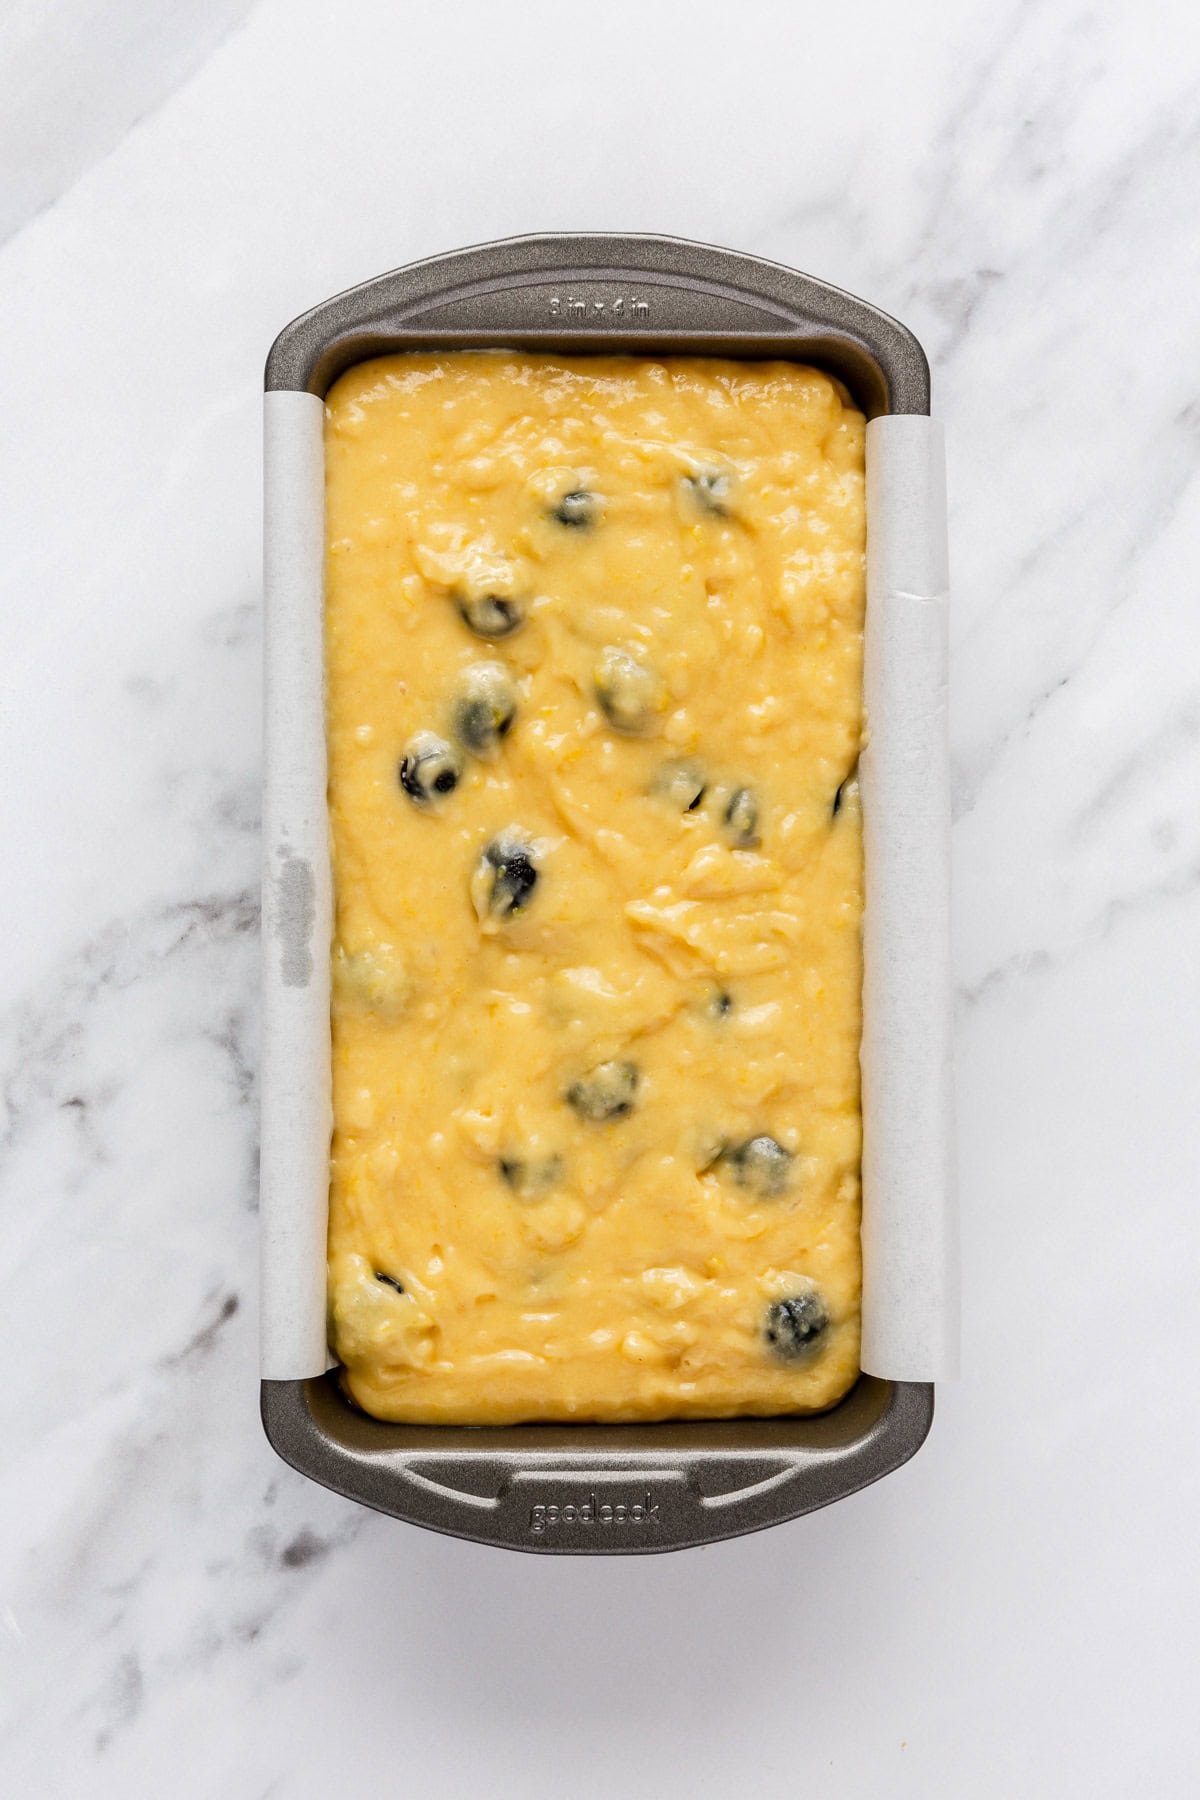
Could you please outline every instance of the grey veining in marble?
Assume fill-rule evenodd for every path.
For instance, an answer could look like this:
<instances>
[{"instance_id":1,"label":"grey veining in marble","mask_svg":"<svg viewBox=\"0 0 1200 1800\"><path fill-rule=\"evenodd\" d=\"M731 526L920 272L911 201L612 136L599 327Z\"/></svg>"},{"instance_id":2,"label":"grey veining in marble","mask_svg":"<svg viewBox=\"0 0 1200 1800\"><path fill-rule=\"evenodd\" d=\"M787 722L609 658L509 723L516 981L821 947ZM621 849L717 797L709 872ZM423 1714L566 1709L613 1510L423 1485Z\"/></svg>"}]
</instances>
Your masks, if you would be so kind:
<instances>
[{"instance_id":1,"label":"grey veining in marble","mask_svg":"<svg viewBox=\"0 0 1200 1800\"><path fill-rule=\"evenodd\" d=\"M0 1435L0 1789L36 1800L415 1792L457 1796L729 1795L761 1782L852 1796L1187 1795L1194 1777L1196 1218L1200 1025L1200 616L1197 612L1200 36L1185 5L992 0L973 8L703 4L322 6L311 0L25 4L0 21L0 334L8 352L0 430L0 716L6 937L0 989L0 1287L7 1368ZM951 452L957 927L966 1364L916 1462L872 1491L763 1537L666 1560L545 1562L438 1540L363 1513L275 1462L256 1422L254 1221L259 707L259 402L262 358L278 326L315 299L409 258L521 230L592 227L674 231L780 258L864 294L909 322L929 348Z\"/></svg>"}]
</instances>

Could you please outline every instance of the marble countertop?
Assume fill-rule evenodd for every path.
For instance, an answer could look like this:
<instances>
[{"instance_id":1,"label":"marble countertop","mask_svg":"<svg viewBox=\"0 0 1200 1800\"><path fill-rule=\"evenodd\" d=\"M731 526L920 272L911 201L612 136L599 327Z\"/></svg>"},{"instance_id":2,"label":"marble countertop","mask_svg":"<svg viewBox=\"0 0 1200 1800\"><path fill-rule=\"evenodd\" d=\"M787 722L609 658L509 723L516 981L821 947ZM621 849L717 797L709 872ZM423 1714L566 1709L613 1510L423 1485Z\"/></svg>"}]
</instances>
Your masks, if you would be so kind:
<instances>
[{"instance_id":1,"label":"marble countertop","mask_svg":"<svg viewBox=\"0 0 1200 1800\"><path fill-rule=\"evenodd\" d=\"M49 0L0 24L0 332L8 351L0 433L4 900L1 1289L8 1362L0 1471L0 1787L25 1796L260 1800L362 1792L584 1800L775 1791L846 1796L1182 1796L1195 1790L1196 1222L1200 1008L1200 661L1197 654L1196 25L1183 5L990 0L976 8L671 4L414 6L286 0ZM261 362L278 327L317 298L416 256L528 229L655 229L752 250L827 277L904 318L928 346L951 455L958 1006L966 1364L917 1460L867 1493L762 1536L665 1559L534 1559L443 1540L370 1514L298 1478L272 1456L258 1425L254 1320Z\"/></svg>"}]
</instances>

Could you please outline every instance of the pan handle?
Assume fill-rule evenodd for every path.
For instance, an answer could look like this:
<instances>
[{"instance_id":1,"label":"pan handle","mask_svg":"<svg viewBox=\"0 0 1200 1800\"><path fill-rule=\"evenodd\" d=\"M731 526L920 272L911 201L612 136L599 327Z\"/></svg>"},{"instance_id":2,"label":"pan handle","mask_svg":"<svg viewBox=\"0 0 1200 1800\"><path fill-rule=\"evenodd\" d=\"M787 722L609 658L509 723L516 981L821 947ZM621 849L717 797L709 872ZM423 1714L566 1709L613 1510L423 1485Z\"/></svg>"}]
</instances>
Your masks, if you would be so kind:
<instances>
[{"instance_id":1,"label":"pan handle","mask_svg":"<svg viewBox=\"0 0 1200 1800\"><path fill-rule=\"evenodd\" d=\"M341 1396L335 1377L262 1383L262 1415L268 1438L281 1457L310 1478L356 1501L413 1524L492 1545L544 1554L629 1554L681 1549L751 1532L813 1511L868 1485L908 1461L926 1437L933 1414L933 1385L861 1379L849 1397L829 1413L808 1419L726 1422L680 1438L670 1426L615 1430L580 1425L541 1436L542 1428L488 1429L389 1426L363 1416Z\"/></svg>"}]
</instances>

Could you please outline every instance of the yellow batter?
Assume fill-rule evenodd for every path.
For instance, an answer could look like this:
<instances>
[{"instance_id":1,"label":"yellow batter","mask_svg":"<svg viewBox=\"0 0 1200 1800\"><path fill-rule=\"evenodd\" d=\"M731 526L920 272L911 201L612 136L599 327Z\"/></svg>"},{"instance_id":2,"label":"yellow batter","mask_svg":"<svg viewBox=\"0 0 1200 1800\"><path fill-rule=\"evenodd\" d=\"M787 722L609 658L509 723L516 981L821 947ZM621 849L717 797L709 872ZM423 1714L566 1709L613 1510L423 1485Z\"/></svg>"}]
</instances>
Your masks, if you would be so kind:
<instances>
[{"instance_id":1,"label":"yellow batter","mask_svg":"<svg viewBox=\"0 0 1200 1800\"><path fill-rule=\"evenodd\" d=\"M797 364L470 352L392 356L354 366L330 391L327 413L327 655L330 804L336 897L330 1258L331 1336L353 1398L378 1417L410 1421L630 1420L801 1412L832 1405L856 1378L859 1341L859 1100L861 831L854 771L860 743L864 551L864 421L836 380Z\"/></svg>"}]
</instances>

